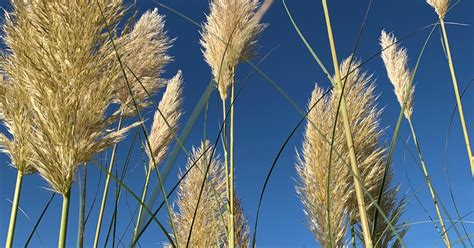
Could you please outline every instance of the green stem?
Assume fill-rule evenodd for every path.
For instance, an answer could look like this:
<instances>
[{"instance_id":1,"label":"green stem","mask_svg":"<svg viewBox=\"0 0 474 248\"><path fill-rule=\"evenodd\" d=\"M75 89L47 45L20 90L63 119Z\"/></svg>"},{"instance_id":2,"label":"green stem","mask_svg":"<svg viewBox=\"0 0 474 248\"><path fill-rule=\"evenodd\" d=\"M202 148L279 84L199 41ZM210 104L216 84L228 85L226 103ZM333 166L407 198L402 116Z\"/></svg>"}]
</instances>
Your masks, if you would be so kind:
<instances>
[{"instance_id":1,"label":"green stem","mask_svg":"<svg viewBox=\"0 0 474 248\"><path fill-rule=\"evenodd\" d=\"M234 215L235 207L234 200L235 195L234 188L234 110L235 88L235 75L232 77L231 92L230 118L230 169L230 180L229 184L230 189L229 198L230 199L229 204L230 208L229 223L230 228L229 233L229 247L232 248L235 246L235 234Z\"/></svg>"},{"instance_id":2,"label":"green stem","mask_svg":"<svg viewBox=\"0 0 474 248\"><path fill-rule=\"evenodd\" d=\"M16 223L18 206L19 205L19 201L21 190L22 181L23 177L23 173L20 171L18 171L17 174L16 184L13 201L10 219L9 227L8 231L6 244L5 247L7 248L11 248L13 243L14 236Z\"/></svg>"},{"instance_id":3,"label":"green stem","mask_svg":"<svg viewBox=\"0 0 474 248\"><path fill-rule=\"evenodd\" d=\"M85 215L86 197L86 193L87 187L86 189L87 175L87 166L85 163L84 168L84 174L82 186L82 192L80 193L79 202L79 216L78 227L77 244L77 248L82 248L84 243L84 235Z\"/></svg>"},{"instance_id":4,"label":"green stem","mask_svg":"<svg viewBox=\"0 0 474 248\"><path fill-rule=\"evenodd\" d=\"M112 173L113 166L115 162L116 155L118 144L117 142L113 147L110 163L108 169L108 175L107 173L104 189L102 198L101 205L98 218L96 230L94 242L94 248L97 248L103 219L106 203L110 181L110 176ZM118 123L117 130L118 131L121 129L123 120L122 113Z\"/></svg>"},{"instance_id":5,"label":"green stem","mask_svg":"<svg viewBox=\"0 0 474 248\"><path fill-rule=\"evenodd\" d=\"M461 123L464 137L469 160L471 169L472 176L474 177L474 157L471 149L470 140L465 119L462 104L458 86L452 58L448 39L443 18L440 18L441 30L442 30L443 38L448 59L448 63L452 79L455 96Z\"/></svg>"},{"instance_id":6,"label":"green stem","mask_svg":"<svg viewBox=\"0 0 474 248\"><path fill-rule=\"evenodd\" d=\"M70 200L70 190L65 194L63 196L62 213L61 218L61 222L60 231L59 235L58 248L65 248L66 242L67 229L68 219Z\"/></svg>"},{"instance_id":7,"label":"green stem","mask_svg":"<svg viewBox=\"0 0 474 248\"><path fill-rule=\"evenodd\" d=\"M435 195L435 191L430 179L421 151L416 135L414 127L412 123L411 119L407 119L411 130L411 135L412 133L414 143L416 147L417 151L421 164L424 176L429 188L432 200L434 204L436 212L438 216L442 230L444 238L443 239L448 248L452 247L451 246L451 245L447 230L444 223L444 219L443 218Z\"/></svg>"},{"instance_id":8,"label":"green stem","mask_svg":"<svg viewBox=\"0 0 474 248\"><path fill-rule=\"evenodd\" d=\"M142 192L141 201L144 205L145 204L146 196L151 174L151 165L149 168L146 176L144 188ZM134 241L137 237L140 225L140 221L142 217L143 211L143 206L141 203L140 206L138 214L135 228L133 237L135 238L133 239Z\"/></svg>"},{"instance_id":9,"label":"green stem","mask_svg":"<svg viewBox=\"0 0 474 248\"><path fill-rule=\"evenodd\" d=\"M363 188L362 185L362 180L357 163L353 141L345 98L343 92L339 67L336 51L329 14L328 8L326 0L322 0L328 33L329 40L335 73L335 88L341 95L341 106L340 111L342 116L347 145L349 150L349 154L351 166L353 173L354 185L355 187L359 213L364 237L364 243L367 248L372 248L373 246L370 231L367 215Z\"/></svg>"}]
</instances>

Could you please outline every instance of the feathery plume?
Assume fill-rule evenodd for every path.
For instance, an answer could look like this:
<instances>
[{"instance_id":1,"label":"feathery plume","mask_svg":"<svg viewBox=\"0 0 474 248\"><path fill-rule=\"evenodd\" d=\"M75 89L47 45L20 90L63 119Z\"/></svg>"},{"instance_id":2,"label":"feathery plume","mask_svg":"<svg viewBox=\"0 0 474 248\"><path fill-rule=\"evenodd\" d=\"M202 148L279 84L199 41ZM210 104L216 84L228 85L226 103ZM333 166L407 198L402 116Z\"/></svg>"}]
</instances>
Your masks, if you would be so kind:
<instances>
[{"instance_id":1,"label":"feathery plume","mask_svg":"<svg viewBox=\"0 0 474 248\"><path fill-rule=\"evenodd\" d=\"M394 88L397 99L401 106L403 106L403 103L408 90L408 86L410 83L412 77L412 73L408 67L408 55L406 49L398 46L396 37L392 33L388 34L383 30L381 34L380 40L380 44L383 50L381 56L384 62L387 72L387 74ZM407 99L404 114L407 119L411 118L413 111L413 98L415 87L412 87Z\"/></svg>"},{"instance_id":2,"label":"feathery plume","mask_svg":"<svg viewBox=\"0 0 474 248\"><path fill-rule=\"evenodd\" d=\"M350 194L348 193L351 189L348 170L342 165L337 156L333 156L329 180L331 187L328 193L327 189L328 171L329 144L320 137L313 125L307 124L303 144L302 153L298 154L296 167L299 179L296 189L305 209L304 211L309 223L309 227L319 242L324 247L331 247L331 238L334 245L339 247L344 245L344 237L346 232L345 217L347 213L346 207L350 199ZM315 104L323 95L322 89L316 86L312 94L310 102L308 104L308 109L315 105L307 118L324 133L330 133L332 122L327 113L330 110L329 99L325 98L322 103ZM334 144L334 149L340 151L346 147L345 140L341 140L337 139ZM329 195L331 204L330 209L330 216L328 216L327 205L327 195ZM329 234L329 223L331 226L331 231Z\"/></svg>"},{"instance_id":3,"label":"feathery plume","mask_svg":"<svg viewBox=\"0 0 474 248\"><path fill-rule=\"evenodd\" d=\"M186 170L195 164L190 170L185 178L179 186L176 203L178 210L173 216L179 241L184 243L178 245L185 247L196 206L201 186L204 179L204 174L210 162L209 172L207 176L193 228L193 233L189 246L192 247L221 247L226 245L227 241L226 235L227 221L227 217L226 204L227 200L225 177L225 172L223 164L219 157L215 156L209 161L213 148L209 141L204 141L199 148L193 148L192 154L187 163ZM235 200L236 218L236 242L242 242L235 247L248 247L249 236L248 225L239 202Z\"/></svg>"},{"instance_id":4,"label":"feathery plume","mask_svg":"<svg viewBox=\"0 0 474 248\"><path fill-rule=\"evenodd\" d=\"M211 67L214 79L217 84L222 100L227 99L228 89L231 85L235 68L239 62L249 59L253 56L258 36L263 30L266 25L259 23L259 18L256 14L259 5L258 0L211 0L210 7L210 13L207 17L207 21L203 26L201 44L203 47L205 60Z\"/></svg>"},{"instance_id":5,"label":"feathery plume","mask_svg":"<svg viewBox=\"0 0 474 248\"><path fill-rule=\"evenodd\" d=\"M152 95L165 85L165 81L160 78L164 68L172 59L166 52L171 46L172 41L168 37L164 27L165 22L164 17L158 14L156 7L154 10L145 12L134 26L130 32L125 34L116 41L120 44L119 52L121 52L128 81L136 103L141 108L145 107L149 104L148 99L148 94ZM124 115L133 115L135 112L135 107L122 71L116 72L122 76L119 82L116 102L120 104ZM117 63L115 57L112 57L112 63ZM111 50L110 54L115 56L115 51Z\"/></svg>"},{"instance_id":6,"label":"feathery plume","mask_svg":"<svg viewBox=\"0 0 474 248\"><path fill-rule=\"evenodd\" d=\"M159 111L155 111L154 119L149 137L152 152L151 155L147 148L147 152L151 166L154 167L158 165L164 158L167 152L169 144L173 141L173 135L177 129L179 120L182 114L182 103L183 105L182 88L183 80L181 71L178 71L176 75L168 82L166 90L158 106ZM154 160L155 164L152 164Z\"/></svg>"},{"instance_id":7,"label":"feathery plume","mask_svg":"<svg viewBox=\"0 0 474 248\"><path fill-rule=\"evenodd\" d=\"M434 8L440 19L443 19L449 8L450 0L427 0L427 3Z\"/></svg>"},{"instance_id":8,"label":"feathery plume","mask_svg":"<svg viewBox=\"0 0 474 248\"><path fill-rule=\"evenodd\" d=\"M334 246L343 246L346 229L346 216L350 217L348 221L354 224L358 222L358 214L357 200L348 162L344 160L349 152L345 140L343 122L340 118L336 125L332 160L329 162L330 144L317 131L313 125L308 123L304 139L302 154L298 156L297 170L300 180L297 191L305 207L305 212L310 223L310 227L322 246L327 247L331 246L331 238ZM371 76L357 70L352 70L361 64L357 61L353 61L349 69L349 58L340 63L341 76L353 71L347 77L344 93L346 98L347 108L352 110L348 113L349 124L358 128L352 130L354 146L357 153L357 162L364 187L371 195L375 195L380 186L383 174L383 168L386 150L379 143L383 133L379 126L379 119L381 111L376 104L377 97L374 93L375 87ZM318 103L308 115L309 120L324 134L332 133L334 122L334 118L337 112L340 95L340 91L334 91L331 95L323 98L322 102ZM314 105L323 95L323 90L316 86L309 104L308 108ZM329 182L330 191L328 192L328 165L332 166ZM330 201L330 219L328 219L327 202ZM367 197L368 206L375 204ZM331 232L327 229L331 225ZM331 199L326 199L328 194Z\"/></svg>"},{"instance_id":9,"label":"feathery plume","mask_svg":"<svg viewBox=\"0 0 474 248\"><path fill-rule=\"evenodd\" d=\"M68 195L76 169L79 165L90 160L93 155L120 141L128 128L113 133L108 127L117 119L116 115L107 115L107 110L116 95L116 83L120 76L116 72L119 65L109 63L107 50L106 21L113 29L123 15L122 0L84 0L55 1L37 0L28 2L12 1L13 13L6 13L5 30L5 40L8 50L5 66L5 70L11 80L26 89L30 122L33 126L29 140L33 155L31 161L40 174L50 185L53 191ZM98 8L97 4L101 5L104 13Z\"/></svg>"},{"instance_id":10,"label":"feathery plume","mask_svg":"<svg viewBox=\"0 0 474 248\"><path fill-rule=\"evenodd\" d=\"M6 128L11 138L9 138L5 135L0 133L0 152L7 154L10 158L12 167L14 167L24 175L36 172L30 161L32 154L31 148L28 141L31 137L32 125L28 116L29 115L28 106L28 97L19 85L4 80L2 75L1 77L0 96L0 121Z\"/></svg>"}]
</instances>

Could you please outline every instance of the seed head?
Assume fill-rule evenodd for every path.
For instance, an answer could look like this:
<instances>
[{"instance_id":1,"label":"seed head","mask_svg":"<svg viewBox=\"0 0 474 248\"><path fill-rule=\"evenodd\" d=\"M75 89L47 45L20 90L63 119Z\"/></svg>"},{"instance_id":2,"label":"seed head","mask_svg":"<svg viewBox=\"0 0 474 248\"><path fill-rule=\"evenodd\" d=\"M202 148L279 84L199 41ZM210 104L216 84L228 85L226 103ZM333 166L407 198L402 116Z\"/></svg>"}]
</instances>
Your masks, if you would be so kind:
<instances>
[{"instance_id":1,"label":"seed head","mask_svg":"<svg viewBox=\"0 0 474 248\"><path fill-rule=\"evenodd\" d=\"M408 55L406 49L398 46L396 37L392 33L388 34L383 29L380 39L380 44L383 50L381 56L385 65L388 77L392 84L398 101L402 107L407 93L409 92L406 101L404 114L407 119L411 118L413 111L413 97L415 88L413 86L410 91L408 88L412 80L412 73L408 67Z\"/></svg>"},{"instance_id":2,"label":"seed head","mask_svg":"<svg viewBox=\"0 0 474 248\"><path fill-rule=\"evenodd\" d=\"M207 20L203 27L201 43L203 47L203 51L206 62L210 65L214 79L217 84L222 99L225 100L235 72L235 68L239 62L250 59L254 54L257 38L264 28L264 24L259 23L260 16L256 16L257 9L259 5L258 0L211 0L210 7L210 13L207 17Z\"/></svg>"}]
</instances>

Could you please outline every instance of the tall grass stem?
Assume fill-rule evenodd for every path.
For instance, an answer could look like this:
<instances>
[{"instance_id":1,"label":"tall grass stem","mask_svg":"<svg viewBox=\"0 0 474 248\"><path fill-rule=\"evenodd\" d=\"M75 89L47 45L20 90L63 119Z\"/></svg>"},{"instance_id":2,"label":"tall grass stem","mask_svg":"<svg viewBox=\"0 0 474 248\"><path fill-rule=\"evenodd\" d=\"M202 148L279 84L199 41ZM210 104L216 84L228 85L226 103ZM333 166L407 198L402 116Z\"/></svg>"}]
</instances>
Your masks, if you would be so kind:
<instances>
[{"instance_id":1,"label":"tall grass stem","mask_svg":"<svg viewBox=\"0 0 474 248\"><path fill-rule=\"evenodd\" d=\"M79 194L79 212L78 225L77 244L77 248L81 248L84 247L84 238L85 220L85 216L86 198L87 186L86 188L87 182L87 164L85 164L84 167L84 172L82 186L81 190Z\"/></svg>"},{"instance_id":2,"label":"tall grass stem","mask_svg":"<svg viewBox=\"0 0 474 248\"><path fill-rule=\"evenodd\" d=\"M104 188L101 204L98 217L96 230L94 242L94 248L97 248L103 219L106 203L110 181L110 176L112 172L113 166L115 162L117 148L119 143L115 143L112 150L111 159L109 165ZM118 131L121 129L123 121L123 117L121 114L121 116L118 123L117 130Z\"/></svg>"},{"instance_id":3,"label":"tall grass stem","mask_svg":"<svg viewBox=\"0 0 474 248\"><path fill-rule=\"evenodd\" d=\"M63 196L62 211L61 220L60 231L59 235L58 248L65 248L66 246L66 242L67 228L69 211L70 199L70 190L65 194Z\"/></svg>"},{"instance_id":4,"label":"tall grass stem","mask_svg":"<svg viewBox=\"0 0 474 248\"><path fill-rule=\"evenodd\" d=\"M145 203L147 192L148 187L152 170L150 166L150 169L148 169L142 194L141 198L141 202ZM139 211L138 213L136 225L133 236L135 240L136 236L137 237L139 229L140 223L140 221L142 217L143 209L143 205L140 205Z\"/></svg>"},{"instance_id":5,"label":"tall grass stem","mask_svg":"<svg viewBox=\"0 0 474 248\"><path fill-rule=\"evenodd\" d=\"M11 212L9 227L7 237L5 248L11 248L13 243L14 236L16 224L17 216L17 212L18 208L22 182L23 177L23 173L22 172L18 170L17 172L17 176L15 190L14 195Z\"/></svg>"},{"instance_id":6,"label":"tall grass stem","mask_svg":"<svg viewBox=\"0 0 474 248\"><path fill-rule=\"evenodd\" d=\"M234 198L235 194L234 189L234 115L235 83L235 75L236 74L232 73L231 92L230 116L230 140L229 138L230 146L229 144L230 150L230 180L229 184L230 184L229 208L230 212L229 219L229 227L230 225L229 234L229 247L232 248L235 246L235 235L234 214L235 210L234 207L234 203L235 199ZM234 72L234 70L231 71Z\"/></svg>"},{"instance_id":7,"label":"tall grass stem","mask_svg":"<svg viewBox=\"0 0 474 248\"><path fill-rule=\"evenodd\" d=\"M438 216L442 230L442 232L443 240L448 248L451 248L451 244L446 227L445 228L444 220L441 213L435 193L434 189L431 182L430 178L428 174L428 171L425 164L417 138L414 127L412 123L411 119L407 119L409 124L414 143L416 147L422 168L424 176L429 188L432 200L434 204L436 212Z\"/></svg>"},{"instance_id":8,"label":"tall grass stem","mask_svg":"<svg viewBox=\"0 0 474 248\"><path fill-rule=\"evenodd\" d=\"M343 96L340 72L332 29L328 8L326 0L322 0L322 2L328 33L329 40L335 73L335 89L341 93L341 109L340 107L347 144L349 150L349 154L351 166L353 172L354 182L356 193L361 224L364 238L364 243L367 248L372 248L373 246L370 232L363 189L359 169L357 163L350 125L349 122L348 114L345 97Z\"/></svg>"},{"instance_id":9,"label":"tall grass stem","mask_svg":"<svg viewBox=\"0 0 474 248\"><path fill-rule=\"evenodd\" d=\"M455 73L454 66L451 54L449 43L445 26L444 19L440 17L440 24L441 28L446 52L450 71L452 79L455 95L457 105L464 137L468 154L471 170L471 174L474 178L474 157L472 153L469 136L465 119L460 95L457 82L457 78Z\"/></svg>"}]
</instances>

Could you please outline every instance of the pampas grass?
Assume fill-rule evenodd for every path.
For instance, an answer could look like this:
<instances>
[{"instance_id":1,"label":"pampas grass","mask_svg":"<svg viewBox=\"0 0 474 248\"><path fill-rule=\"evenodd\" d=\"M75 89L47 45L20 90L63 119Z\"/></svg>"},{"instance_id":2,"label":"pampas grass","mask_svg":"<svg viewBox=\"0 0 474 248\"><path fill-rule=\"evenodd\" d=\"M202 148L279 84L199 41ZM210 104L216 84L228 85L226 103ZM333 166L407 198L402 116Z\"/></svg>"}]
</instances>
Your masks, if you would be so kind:
<instances>
[{"instance_id":1,"label":"pampas grass","mask_svg":"<svg viewBox=\"0 0 474 248\"><path fill-rule=\"evenodd\" d=\"M346 137L346 142L349 149L349 156L356 194L357 203L364 236L365 245L369 248L373 247L371 235L369 229L368 219L366 211L367 207L364 194L362 187L363 183L357 162L356 155L348 113L348 112L353 110L347 109L345 96L341 93L340 102L340 111L344 126L344 130ZM327 30L335 76L334 75L333 86L338 92L344 92L344 86L342 83L340 74L337 54L328 7L326 0L322 0L322 4L326 22ZM352 128L356 128L353 125Z\"/></svg>"},{"instance_id":2,"label":"pampas grass","mask_svg":"<svg viewBox=\"0 0 474 248\"><path fill-rule=\"evenodd\" d=\"M204 58L211 68L214 82L216 82L222 102L222 106L224 125L223 131L224 161L226 172L227 191L229 199L229 230L230 236L229 243L229 247L234 247L234 239L235 235L234 222L234 130L234 108L235 86L235 71L238 63L251 59L255 52L256 40L266 25L260 23L260 20L265 10L257 14L259 4L259 0L212 0L210 4L210 12L203 27L201 43L203 47ZM227 139L227 112L226 101L228 97L229 88L231 88L230 109L230 128L229 139Z\"/></svg>"},{"instance_id":3,"label":"pampas grass","mask_svg":"<svg viewBox=\"0 0 474 248\"><path fill-rule=\"evenodd\" d=\"M29 2L12 2L14 12L6 14L5 33L5 42L9 49L6 60L5 71L15 84L25 88L28 95L28 121L34 124L29 141L32 151L31 162L39 173L48 183L52 190L63 195L63 210L58 247L65 247L68 216L70 190L76 170L80 164L87 162L97 153L120 141L129 128L125 128L119 131L111 131L108 127L117 119L117 115L107 115L106 112L116 95L116 85L119 79L116 73L118 65L108 63L107 42L102 36L106 28L101 12L96 6L96 1L58 1L54 2L40 0ZM121 1L101 1L97 2L108 7L105 14L107 23L115 25L123 14Z\"/></svg>"},{"instance_id":4,"label":"pampas grass","mask_svg":"<svg viewBox=\"0 0 474 248\"><path fill-rule=\"evenodd\" d=\"M168 150L168 147L171 143L178 128L179 120L182 115L183 93L183 80L181 71L180 71L167 83L167 87L160 102L156 111L148 140L150 143L150 149L147 149L147 153L149 160L149 164L147 172L141 200L145 203L149 181L152 171L157 169L157 166L162 162L166 155ZM135 238L138 234L141 218L143 210L143 206L140 206L137 219L134 235Z\"/></svg>"},{"instance_id":5,"label":"pampas grass","mask_svg":"<svg viewBox=\"0 0 474 248\"><path fill-rule=\"evenodd\" d=\"M434 8L440 19L443 19L449 8L450 0L427 0L427 3Z\"/></svg>"},{"instance_id":6,"label":"pampas grass","mask_svg":"<svg viewBox=\"0 0 474 248\"><path fill-rule=\"evenodd\" d=\"M30 134L32 130L31 122L27 119L28 113L28 102L27 95L21 87L13 82L5 80L2 74L0 94L0 120L7 129L11 137L11 139L0 133L0 152L7 154L10 157L11 165L17 169L17 178L13 201L9 228L7 236L6 247L12 247L16 223L17 212L21 191L23 176L36 172L36 170L30 161L32 154L32 149L28 141L31 137Z\"/></svg>"},{"instance_id":7,"label":"pampas grass","mask_svg":"<svg viewBox=\"0 0 474 248\"><path fill-rule=\"evenodd\" d=\"M226 202L228 201L226 185L226 178L224 165L218 156L210 157L212 153L213 148L208 141L204 141L199 148L194 148L190 157L187 163L186 170L190 170L178 189L176 204L178 210L174 215L173 220L177 228L177 240L181 241L178 246L185 247L227 247L228 240L227 217L229 215ZM249 246L249 232L248 225L239 202L235 200L235 223L236 227L235 246L244 248ZM200 191L203 180L206 180L195 219L194 218L193 233L190 242L186 244L194 214ZM207 166L211 166L205 179L204 176Z\"/></svg>"},{"instance_id":8,"label":"pampas grass","mask_svg":"<svg viewBox=\"0 0 474 248\"><path fill-rule=\"evenodd\" d=\"M140 18L129 33L124 33L117 41L119 45L119 52L123 61L125 61L126 71L132 93L133 93L133 100L130 94L121 70L116 73L122 74L116 101L120 104L122 112L126 115L130 115L135 113L134 99L138 107L142 108L149 105L149 96L153 94L166 85L166 81L160 78L165 66L173 59L167 54L167 50L171 47L172 40L168 37L164 27L164 16L158 14L156 7L154 10L145 12ZM111 61L111 63L116 63L116 61ZM115 52L111 51L112 55Z\"/></svg>"},{"instance_id":9,"label":"pampas grass","mask_svg":"<svg viewBox=\"0 0 474 248\"><path fill-rule=\"evenodd\" d=\"M145 12L133 27L130 32L125 32L116 40L120 47L121 58L126 62L126 68L115 67L117 75L122 75L117 84L117 91L114 101L120 105L118 112L120 117L117 130L121 129L124 116L132 116L136 114L135 106L140 109L150 105L149 97L165 85L166 81L159 77L163 71L164 66L171 61L171 57L166 53L172 42L167 36L164 26L164 17L158 14L157 8L153 10ZM103 193L96 231L96 235L93 247L97 247L99 238L103 215L107 198L110 180L110 176L115 160L117 145L114 145L109 166ZM111 43L108 47L110 55L116 54ZM117 64L116 57L110 57L110 64ZM133 79L128 82L123 74L124 70L128 79ZM129 86L131 91L133 95L129 93Z\"/></svg>"},{"instance_id":10,"label":"pampas grass","mask_svg":"<svg viewBox=\"0 0 474 248\"><path fill-rule=\"evenodd\" d=\"M395 90L395 93L402 109L405 104L405 116L409 124L411 131L413 140L417 150L422 167L423 173L428 185L435 208L439 219L445 242L448 247L451 247L451 244L438 203L434 188L431 182L426 165L422 156L411 117L413 112L413 99L414 89L412 86L412 74L408 67L407 60L408 62L408 55L406 49L398 47L397 40L393 34L388 34L383 30L380 39L380 45L384 50L381 55L387 71L388 76ZM408 96L406 92L410 92Z\"/></svg>"},{"instance_id":11,"label":"pampas grass","mask_svg":"<svg viewBox=\"0 0 474 248\"><path fill-rule=\"evenodd\" d=\"M349 153L346 143L343 120L337 120L333 149L341 156L332 156L329 162L329 157L331 146L319 134L313 125L307 124L302 151L298 156L297 171L300 179L297 187L297 191L303 203L310 228L323 247L338 247L346 245L344 240L348 222L351 226L359 223L359 212L354 182L350 180L351 176L347 162L343 158L347 157ZM357 161L364 189L374 196L381 186L386 149L379 145L383 133L379 126L380 111L376 104L376 98L372 77L361 72L357 69L352 71L349 67L350 58L342 62L340 69L342 75L347 75L345 94L348 109L352 109L348 116L350 125L358 127L352 133L354 146L357 151ZM323 98L323 102L313 108L308 117L308 122L313 123L323 134L332 132L334 122L333 118L337 112L340 95L340 91L335 91L329 96ZM402 211L396 200L396 190L391 188L387 191L391 193L392 198L384 198L386 201L384 210ZM323 90L316 85L309 103L308 108L314 105L323 95ZM374 205L377 201L372 202L367 196L369 211L376 211ZM351 64L355 69L360 65L357 61ZM386 225L380 224L383 232ZM389 242L394 237L384 238Z\"/></svg>"},{"instance_id":12,"label":"pampas grass","mask_svg":"<svg viewBox=\"0 0 474 248\"><path fill-rule=\"evenodd\" d=\"M474 157L471 146L470 141L470 137L468 131L463 108L455 71L454 64L452 56L447 33L444 20L447 12L449 8L450 0L427 0L427 3L433 7L438 15L442 33L442 41L445 51L447 58L451 76L457 105L460 118L461 125L463 132L465 142L471 169L471 173L474 178Z\"/></svg>"},{"instance_id":13,"label":"pampas grass","mask_svg":"<svg viewBox=\"0 0 474 248\"><path fill-rule=\"evenodd\" d=\"M256 40L266 25L257 22L260 20L255 15L259 5L257 0L212 0L210 4L210 12L203 27L201 43L203 47L204 58L211 68L214 80L217 84L221 98L227 100L229 88L232 84L236 67L238 63L252 58L255 52Z\"/></svg>"}]
</instances>

